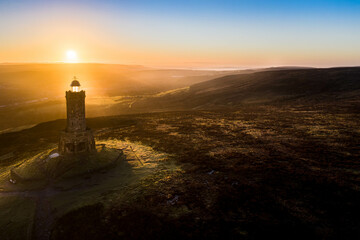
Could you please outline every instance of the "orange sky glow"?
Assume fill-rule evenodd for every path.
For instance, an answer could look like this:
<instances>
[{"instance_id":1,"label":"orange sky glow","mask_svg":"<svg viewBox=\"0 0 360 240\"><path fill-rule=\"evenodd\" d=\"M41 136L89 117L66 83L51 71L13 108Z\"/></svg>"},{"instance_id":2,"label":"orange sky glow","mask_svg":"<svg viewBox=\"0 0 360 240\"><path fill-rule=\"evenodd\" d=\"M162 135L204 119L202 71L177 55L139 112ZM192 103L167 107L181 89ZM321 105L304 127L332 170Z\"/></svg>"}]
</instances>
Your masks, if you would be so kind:
<instances>
[{"instance_id":1,"label":"orange sky glow","mask_svg":"<svg viewBox=\"0 0 360 240\"><path fill-rule=\"evenodd\" d=\"M354 31L357 19L350 18L339 21L332 16L325 20L315 17L309 21L307 16L281 16L268 14L263 16L251 15L243 17L239 14L220 16L220 13L210 11L198 16L178 13L173 16L169 13L161 15L151 10L143 11L125 8L121 6L72 4L70 2L38 5L31 6L31 10L25 5L17 5L5 4L0 2L0 25L2 32L0 43L0 62L88 62L134 64L162 67L256 67L282 65L321 66L360 65L360 50L356 42L360 40L360 33ZM76 61L70 61L66 53L71 50L77 53Z\"/></svg>"}]
</instances>

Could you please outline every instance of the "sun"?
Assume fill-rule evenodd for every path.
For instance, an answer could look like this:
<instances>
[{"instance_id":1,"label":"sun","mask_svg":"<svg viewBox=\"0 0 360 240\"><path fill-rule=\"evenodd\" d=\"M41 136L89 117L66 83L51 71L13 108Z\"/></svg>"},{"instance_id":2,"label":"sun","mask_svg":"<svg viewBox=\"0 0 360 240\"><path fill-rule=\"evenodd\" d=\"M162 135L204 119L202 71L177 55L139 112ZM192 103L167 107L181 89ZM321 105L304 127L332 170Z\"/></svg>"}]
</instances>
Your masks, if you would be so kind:
<instances>
[{"instance_id":1,"label":"sun","mask_svg":"<svg viewBox=\"0 0 360 240\"><path fill-rule=\"evenodd\" d=\"M78 61L78 59L76 51L72 50L67 50L66 53L66 62L69 63L77 63Z\"/></svg>"}]
</instances>

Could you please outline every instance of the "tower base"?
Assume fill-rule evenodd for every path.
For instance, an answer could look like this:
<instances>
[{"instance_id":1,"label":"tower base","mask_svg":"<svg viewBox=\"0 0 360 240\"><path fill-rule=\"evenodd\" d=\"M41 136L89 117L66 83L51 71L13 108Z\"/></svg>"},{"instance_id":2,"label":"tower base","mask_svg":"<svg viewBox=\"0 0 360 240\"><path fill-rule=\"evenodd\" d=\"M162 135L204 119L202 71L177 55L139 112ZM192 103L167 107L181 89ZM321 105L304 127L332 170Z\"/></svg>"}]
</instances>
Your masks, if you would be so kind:
<instances>
[{"instance_id":1,"label":"tower base","mask_svg":"<svg viewBox=\"0 0 360 240\"><path fill-rule=\"evenodd\" d=\"M95 150L95 143L93 135L91 130L89 128L88 130L77 132L70 132L62 131L60 136L60 140L58 150L60 155L76 154L81 153L87 153L94 152Z\"/></svg>"}]
</instances>

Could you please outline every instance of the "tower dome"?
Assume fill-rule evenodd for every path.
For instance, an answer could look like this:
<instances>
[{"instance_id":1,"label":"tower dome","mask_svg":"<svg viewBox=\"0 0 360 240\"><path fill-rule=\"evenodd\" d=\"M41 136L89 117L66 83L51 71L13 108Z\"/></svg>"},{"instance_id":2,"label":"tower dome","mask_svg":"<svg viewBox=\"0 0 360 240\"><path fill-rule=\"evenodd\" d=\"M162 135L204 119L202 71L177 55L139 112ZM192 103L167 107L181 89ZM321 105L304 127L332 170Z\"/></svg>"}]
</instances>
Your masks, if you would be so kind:
<instances>
[{"instance_id":1,"label":"tower dome","mask_svg":"<svg viewBox=\"0 0 360 240\"><path fill-rule=\"evenodd\" d=\"M73 79L73 80L70 85L71 89L72 87L72 92L79 92L80 90L80 84L75 75Z\"/></svg>"}]
</instances>

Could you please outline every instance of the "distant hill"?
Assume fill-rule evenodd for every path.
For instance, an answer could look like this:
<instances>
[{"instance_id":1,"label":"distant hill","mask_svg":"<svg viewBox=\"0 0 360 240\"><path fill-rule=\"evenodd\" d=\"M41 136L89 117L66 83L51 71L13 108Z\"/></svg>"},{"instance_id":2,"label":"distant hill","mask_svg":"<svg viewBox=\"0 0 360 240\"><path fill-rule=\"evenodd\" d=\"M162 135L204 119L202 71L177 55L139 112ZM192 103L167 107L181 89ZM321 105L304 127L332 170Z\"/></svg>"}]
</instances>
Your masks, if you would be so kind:
<instances>
[{"instance_id":1,"label":"distant hill","mask_svg":"<svg viewBox=\"0 0 360 240\"><path fill-rule=\"evenodd\" d=\"M228 71L173 69L154 69L141 66L112 65L108 64L33 64L11 65L0 65L0 131L11 131L39 123L66 117L64 91L68 89L72 75L77 75L86 90L86 116L91 117L137 113L164 111L191 110L241 109L245 106L256 105L269 105L278 106L287 105L298 108L303 106L307 108L312 107L327 109L335 107L340 110L344 108L353 111L360 111L360 68L343 68L315 69L299 67L284 67Z\"/></svg>"},{"instance_id":2,"label":"distant hill","mask_svg":"<svg viewBox=\"0 0 360 240\"><path fill-rule=\"evenodd\" d=\"M360 67L354 67L350 68L308 69L274 70L270 70L246 74L230 75L192 85L189 88L162 94L162 95L136 102L132 104L132 108L137 109L156 108L156 110L185 109L209 109L227 107L234 107L246 104L303 104L307 105L318 104L324 104L344 102L360 103Z\"/></svg>"},{"instance_id":3,"label":"distant hill","mask_svg":"<svg viewBox=\"0 0 360 240\"><path fill-rule=\"evenodd\" d=\"M14 103L18 103L46 98L51 99L64 97L64 91L68 89L73 76L76 75L82 85L86 90L88 96L109 96L128 95L151 94L159 92L187 86L230 74L235 72L227 71L193 70L189 69L158 69L135 65L106 64L90 63L67 64L65 63L25 63L23 64L0 64L0 106Z\"/></svg>"},{"instance_id":4,"label":"distant hill","mask_svg":"<svg viewBox=\"0 0 360 240\"><path fill-rule=\"evenodd\" d=\"M39 123L66 117L65 106L65 91L69 89L69 85L74 75L78 77L83 89L86 90L86 105L87 117L121 114L127 112L131 103L136 99L174 89L181 88L197 83L227 75L242 72L236 71L194 70L190 69L160 69L134 65L83 63L74 64L58 63L16 63L12 64L0 64L0 131ZM120 111L109 106L120 102L126 102L125 109Z\"/></svg>"}]
</instances>

